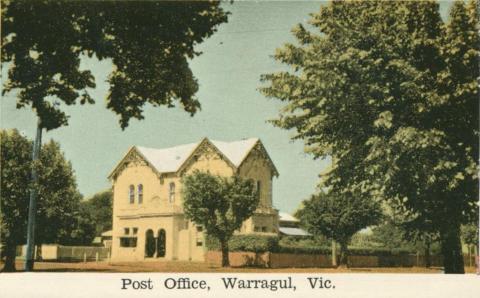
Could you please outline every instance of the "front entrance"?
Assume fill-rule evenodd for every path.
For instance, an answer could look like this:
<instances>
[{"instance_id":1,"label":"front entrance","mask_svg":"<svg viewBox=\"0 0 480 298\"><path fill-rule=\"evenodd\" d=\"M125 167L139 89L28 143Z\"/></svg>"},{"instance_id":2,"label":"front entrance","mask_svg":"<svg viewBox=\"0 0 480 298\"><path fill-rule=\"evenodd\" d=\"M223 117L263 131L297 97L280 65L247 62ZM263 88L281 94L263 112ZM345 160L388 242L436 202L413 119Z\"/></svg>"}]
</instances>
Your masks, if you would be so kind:
<instances>
[{"instance_id":1,"label":"front entrance","mask_svg":"<svg viewBox=\"0 0 480 298\"><path fill-rule=\"evenodd\" d=\"M166 249L166 233L164 229L160 229L158 232L157 237L157 257L165 257Z\"/></svg>"},{"instance_id":2,"label":"front entrance","mask_svg":"<svg viewBox=\"0 0 480 298\"><path fill-rule=\"evenodd\" d=\"M150 230L147 230L145 235L146 239L145 244L145 257L150 258L154 256L156 248L154 234L153 230L149 229Z\"/></svg>"},{"instance_id":3,"label":"front entrance","mask_svg":"<svg viewBox=\"0 0 480 298\"><path fill-rule=\"evenodd\" d=\"M146 231L145 236L145 258L152 258L156 256L157 258L164 257L165 257L166 253L166 233L164 229L160 229L157 233L157 237L155 239L153 230L150 229Z\"/></svg>"}]
</instances>

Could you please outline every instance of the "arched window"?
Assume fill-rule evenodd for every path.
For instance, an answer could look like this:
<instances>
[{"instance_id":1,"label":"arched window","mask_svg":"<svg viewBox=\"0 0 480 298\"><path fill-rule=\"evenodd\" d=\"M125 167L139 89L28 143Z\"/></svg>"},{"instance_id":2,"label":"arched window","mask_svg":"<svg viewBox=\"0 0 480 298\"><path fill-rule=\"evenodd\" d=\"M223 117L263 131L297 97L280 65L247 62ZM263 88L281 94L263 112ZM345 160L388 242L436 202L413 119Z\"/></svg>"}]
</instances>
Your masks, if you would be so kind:
<instances>
[{"instance_id":1,"label":"arched window","mask_svg":"<svg viewBox=\"0 0 480 298\"><path fill-rule=\"evenodd\" d=\"M130 204L133 204L134 203L135 193L135 189L134 185L130 185L129 190L129 200Z\"/></svg>"},{"instance_id":2,"label":"arched window","mask_svg":"<svg viewBox=\"0 0 480 298\"><path fill-rule=\"evenodd\" d=\"M169 202L172 203L174 202L175 198L175 183L173 182L172 181L169 185Z\"/></svg>"},{"instance_id":3,"label":"arched window","mask_svg":"<svg viewBox=\"0 0 480 298\"><path fill-rule=\"evenodd\" d=\"M138 204L142 204L143 202L143 186L144 185L140 184L139 183L137 191L138 193Z\"/></svg>"},{"instance_id":4,"label":"arched window","mask_svg":"<svg viewBox=\"0 0 480 298\"><path fill-rule=\"evenodd\" d=\"M262 181L258 180L256 182L256 187L257 195L260 200L261 197L261 182Z\"/></svg>"}]
</instances>

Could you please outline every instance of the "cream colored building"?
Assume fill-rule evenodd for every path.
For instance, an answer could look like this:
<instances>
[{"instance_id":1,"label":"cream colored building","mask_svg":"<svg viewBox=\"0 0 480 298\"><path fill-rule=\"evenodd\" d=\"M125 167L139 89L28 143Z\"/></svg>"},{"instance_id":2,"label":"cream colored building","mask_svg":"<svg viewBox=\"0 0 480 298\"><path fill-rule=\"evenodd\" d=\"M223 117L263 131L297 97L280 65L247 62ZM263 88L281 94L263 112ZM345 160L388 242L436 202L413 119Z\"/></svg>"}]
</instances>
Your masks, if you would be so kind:
<instances>
[{"instance_id":1,"label":"cream colored building","mask_svg":"<svg viewBox=\"0 0 480 298\"><path fill-rule=\"evenodd\" d=\"M278 172L260 140L255 138L231 142L216 141L205 138L200 142L162 149L157 149L135 146L130 149L109 176L113 184L113 212L112 261L158 260L187 260L200 261L204 260L205 248L203 228L195 225L184 217L181 193L181 179L196 169L223 176L238 174L243 177L253 179L259 189L260 203L254 215L244 222L238 233L278 233L278 211L272 207L272 177L278 176Z\"/></svg>"}]
</instances>

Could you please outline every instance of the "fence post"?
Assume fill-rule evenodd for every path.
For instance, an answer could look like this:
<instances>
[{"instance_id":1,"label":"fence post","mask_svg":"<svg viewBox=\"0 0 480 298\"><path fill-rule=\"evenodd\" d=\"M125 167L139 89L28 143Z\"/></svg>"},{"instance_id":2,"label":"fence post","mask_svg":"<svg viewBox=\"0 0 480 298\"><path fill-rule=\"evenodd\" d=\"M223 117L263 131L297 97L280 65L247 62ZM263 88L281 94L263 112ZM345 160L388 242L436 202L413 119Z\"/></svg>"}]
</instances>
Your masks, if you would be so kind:
<instances>
[{"instance_id":1,"label":"fence post","mask_svg":"<svg viewBox=\"0 0 480 298\"><path fill-rule=\"evenodd\" d=\"M96 262L100 261L99 260L99 254L97 251L95 257Z\"/></svg>"},{"instance_id":2,"label":"fence post","mask_svg":"<svg viewBox=\"0 0 480 298\"><path fill-rule=\"evenodd\" d=\"M86 261L87 256L86 258L86 252L84 252L83 257L83 262L87 262Z\"/></svg>"}]
</instances>

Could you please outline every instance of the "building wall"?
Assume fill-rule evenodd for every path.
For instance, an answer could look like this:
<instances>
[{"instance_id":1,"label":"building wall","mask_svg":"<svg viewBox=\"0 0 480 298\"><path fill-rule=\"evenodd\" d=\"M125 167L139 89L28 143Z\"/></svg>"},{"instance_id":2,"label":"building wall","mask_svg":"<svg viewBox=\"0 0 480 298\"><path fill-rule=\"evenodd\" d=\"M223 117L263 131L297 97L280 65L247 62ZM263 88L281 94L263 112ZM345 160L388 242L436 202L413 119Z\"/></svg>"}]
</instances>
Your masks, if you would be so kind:
<instances>
[{"instance_id":1,"label":"building wall","mask_svg":"<svg viewBox=\"0 0 480 298\"><path fill-rule=\"evenodd\" d=\"M240 231L240 233L257 233L261 232L274 233L278 233L278 211L273 208L272 201L272 181L273 175L272 170L259 144L250 152L250 153L243 162L238 171L240 176L251 179L255 181L260 181L260 202L255 214L245 222Z\"/></svg>"},{"instance_id":2,"label":"building wall","mask_svg":"<svg viewBox=\"0 0 480 298\"><path fill-rule=\"evenodd\" d=\"M159 229L164 229L166 233L166 257L159 259L173 260L184 260L203 261L205 252L205 245L203 231L191 222L185 220L183 213L183 201L181 195L181 177L192 173L196 170L207 171L214 175L229 176L234 174L235 170L230 163L209 144L205 143L198 148L195 154L183 166L178 175L173 173L159 175L133 150L126 158L117 174L113 179L113 217L112 260L116 261L159 260L158 258L145 258L146 231L152 229L156 238ZM244 233L263 232L255 229L255 225L266 228L265 232L271 233L278 231L277 220L278 214L272 207L272 171L260 151L254 151L245 160L238 172L241 176L260 181L260 205L254 216L246 221L239 232ZM120 247L121 237L137 237L137 247ZM135 197L134 204L130 203L130 184L135 186ZM139 184L143 185L143 203L138 202L138 188ZM172 196L170 190L170 183L175 184L175 191ZM125 228L129 229L129 235L125 235ZM134 227L137 232L133 235Z\"/></svg>"}]
</instances>

